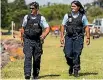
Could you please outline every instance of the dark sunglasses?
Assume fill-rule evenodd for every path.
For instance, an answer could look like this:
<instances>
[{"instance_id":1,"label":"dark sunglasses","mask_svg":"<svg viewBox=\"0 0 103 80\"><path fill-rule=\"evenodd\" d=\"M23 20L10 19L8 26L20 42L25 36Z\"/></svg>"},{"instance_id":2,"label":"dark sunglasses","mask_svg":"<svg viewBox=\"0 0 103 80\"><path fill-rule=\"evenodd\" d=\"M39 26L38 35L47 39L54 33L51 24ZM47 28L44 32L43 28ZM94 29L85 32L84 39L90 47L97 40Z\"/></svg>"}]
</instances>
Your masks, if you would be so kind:
<instances>
[{"instance_id":1,"label":"dark sunglasses","mask_svg":"<svg viewBox=\"0 0 103 80\"><path fill-rule=\"evenodd\" d=\"M36 9L34 8L29 8L32 9Z\"/></svg>"},{"instance_id":2,"label":"dark sunglasses","mask_svg":"<svg viewBox=\"0 0 103 80\"><path fill-rule=\"evenodd\" d=\"M73 7L77 7L75 6L70 6Z\"/></svg>"}]
</instances>

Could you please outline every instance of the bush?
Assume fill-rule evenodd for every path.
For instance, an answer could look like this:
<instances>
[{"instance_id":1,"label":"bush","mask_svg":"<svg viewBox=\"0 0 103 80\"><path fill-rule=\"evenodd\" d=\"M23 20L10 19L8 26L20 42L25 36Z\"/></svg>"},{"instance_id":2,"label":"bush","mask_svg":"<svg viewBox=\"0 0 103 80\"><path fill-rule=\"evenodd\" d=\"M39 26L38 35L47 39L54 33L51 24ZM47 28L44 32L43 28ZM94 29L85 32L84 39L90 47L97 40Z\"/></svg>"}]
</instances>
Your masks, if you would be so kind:
<instances>
[{"instance_id":1,"label":"bush","mask_svg":"<svg viewBox=\"0 0 103 80\"><path fill-rule=\"evenodd\" d=\"M92 6L91 8L90 6L87 12L88 19L90 23L96 18L103 18L103 9L99 7L95 6Z\"/></svg>"}]
</instances>

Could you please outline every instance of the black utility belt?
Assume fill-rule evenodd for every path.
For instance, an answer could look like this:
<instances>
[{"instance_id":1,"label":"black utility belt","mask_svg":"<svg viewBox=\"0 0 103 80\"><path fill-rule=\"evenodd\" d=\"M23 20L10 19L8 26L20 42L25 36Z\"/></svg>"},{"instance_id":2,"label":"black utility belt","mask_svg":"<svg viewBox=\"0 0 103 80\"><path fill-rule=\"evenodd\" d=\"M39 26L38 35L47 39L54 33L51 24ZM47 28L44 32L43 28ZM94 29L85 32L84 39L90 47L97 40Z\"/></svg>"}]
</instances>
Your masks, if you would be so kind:
<instances>
[{"instance_id":1,"label":"black utility belt","mask_svg":"<svg viewBox=\"0 0 103 80\"><path fill-rule=\"evenodd\" d=\"M70 37L77 36L83 36L85 34L81 33L75 33L71 34L67 33L65 34Z\"/></svg>"},{"instance_id":2,"label":"black utility belt","mask_svg":"<svg viewBox=\"0 0 103 80\"><path fill-rule=\"evenodd\" d=\"M32 40L40 40L40 37L39 36L31 37L28 36L24 34L24 38Z\"/></svg>"}]
</instances>

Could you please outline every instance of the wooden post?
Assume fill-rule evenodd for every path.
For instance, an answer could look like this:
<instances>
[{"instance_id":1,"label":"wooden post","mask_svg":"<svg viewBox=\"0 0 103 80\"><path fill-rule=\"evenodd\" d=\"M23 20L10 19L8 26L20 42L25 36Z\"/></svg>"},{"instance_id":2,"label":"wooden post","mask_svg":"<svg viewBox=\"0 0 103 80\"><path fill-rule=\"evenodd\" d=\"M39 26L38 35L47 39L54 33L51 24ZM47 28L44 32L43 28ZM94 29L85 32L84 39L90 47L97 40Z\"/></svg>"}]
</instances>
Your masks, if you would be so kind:
<instances>
[{"instance_id":1,"label":"wooden post","mask_svg":"<svg viewBox=\"0 0 103 80\"><path fill-rule=\"evenodd\" d=\"M12 39L13 37L13 30L14 22L12 20L11 24L12 30L11 29L12 35Z\"/></svg>"}]
</instances>

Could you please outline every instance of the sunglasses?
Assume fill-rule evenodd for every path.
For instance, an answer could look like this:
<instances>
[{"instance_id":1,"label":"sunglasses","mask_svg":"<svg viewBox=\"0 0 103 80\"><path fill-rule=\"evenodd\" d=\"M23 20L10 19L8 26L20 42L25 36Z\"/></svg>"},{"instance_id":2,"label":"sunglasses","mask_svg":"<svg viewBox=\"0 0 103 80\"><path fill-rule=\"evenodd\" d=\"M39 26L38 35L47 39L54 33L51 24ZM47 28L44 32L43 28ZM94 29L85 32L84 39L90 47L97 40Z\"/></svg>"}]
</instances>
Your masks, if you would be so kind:
<instances>
[{"instance_id":1,"label":"sunglasses","mask_svg":"<svg viewBox=\"0 0 103 80\"><path fill-rule=\"evenodd\" d=\"M70 6L73 7L77 7L75 6Z\"/></svg>"},{"instance_id":2,"label":"sunglasses","mask_svg":"<svg viewBox=\"0 0 103 80\"><path fill-rule=\"evenodd\" d=\"M32 9L36 9L34 8L29 8Z\"/></svg>"}]
</instances>

